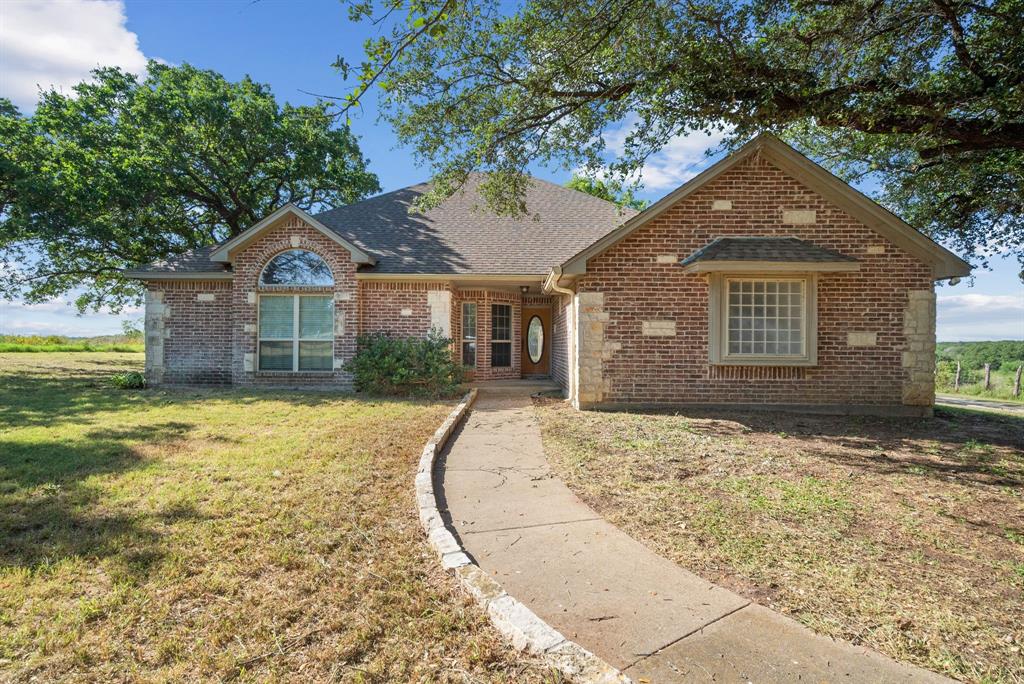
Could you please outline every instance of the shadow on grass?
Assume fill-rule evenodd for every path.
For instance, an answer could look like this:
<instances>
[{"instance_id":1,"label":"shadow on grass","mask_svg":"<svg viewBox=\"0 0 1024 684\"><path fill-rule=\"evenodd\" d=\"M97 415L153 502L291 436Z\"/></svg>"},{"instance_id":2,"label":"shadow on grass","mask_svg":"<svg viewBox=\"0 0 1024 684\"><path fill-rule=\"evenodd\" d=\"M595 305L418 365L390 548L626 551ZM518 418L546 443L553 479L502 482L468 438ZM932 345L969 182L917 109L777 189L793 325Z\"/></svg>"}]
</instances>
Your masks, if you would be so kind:
<instances>
[{"instance_id":1,"label":"shadow on grass","mask_svg":"<svg viewBox=\"0 0 1024 684\"><path fill-rule=\"evenodd\" d=\"M151 441L172 442L184 436L193 426L182 422L168 422L160 424L88 433L86 441L0 441L0 566L34 569L70 557L96 559L118 556L125 572L133 576L146 575L151 565L162 557L160 539L145 515L118 510L105 499L103 490L87 481L93 476L123 473L144 467L146 461L131 444ZM189 510L163 512L178 520L190 515Z\"/></svg>"},{"instance_id":2,"label":"shadow on grass","mask_svg":"<svg viewBox=\"0 0 1024 684\"><path fill-rule=\"evenodd\" d=\"M955 480L967 484L998 487L1024 487L1024 417L961 409L936 408L934 418L892 418L868 416L835 416L764 411L736 411L682 408L677 410L638 412L647 415L669 415L696 420L686 427L690 432L711 437L732 437L754 439L773 436L815 440L844 451L833 454L820 454L839 464L882 475L894 474Z\"/></svg>"},{"instance_id":3,"label":"shadow on grass","mask_svg":"<svg viewBox=\"0 0 1024 684\"><path fill-rule=\"evenodd\" d=\"M109 385L109 378L112 373L124 368L124 364L104 360L93 364L110 363L110 369L61 369L61 376L33 372L0 374L0 428L50 427L65 423L87 423L98 413L140 410L167 403L196 403L223 398L242 404L274 399L304 406L311 406L338 399L339 392L258 389L240 390L227 387L183 387L140 390L121 390ZM367 398L370 402L387 402L389 399ZM358 398L346 393L343 398Z\"/></svg>"}]
</instances>

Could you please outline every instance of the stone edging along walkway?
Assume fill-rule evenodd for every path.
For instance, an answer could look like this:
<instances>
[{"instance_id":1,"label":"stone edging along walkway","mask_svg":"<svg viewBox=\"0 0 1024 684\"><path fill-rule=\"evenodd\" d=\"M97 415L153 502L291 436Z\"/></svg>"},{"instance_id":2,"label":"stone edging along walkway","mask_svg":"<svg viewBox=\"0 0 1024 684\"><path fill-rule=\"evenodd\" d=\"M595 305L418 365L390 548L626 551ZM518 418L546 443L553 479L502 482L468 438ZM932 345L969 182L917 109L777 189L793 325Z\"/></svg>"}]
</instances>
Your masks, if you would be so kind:
<instances>
[{"instance_id":1,"label":"stone edging along walkway","mask_svg":"<svg viewBox=\"0 0 1024 684\"><path fill-rule=\"evenodd\" d=\"M445 525L438 509L433 480L434 464L450 437L477 397L477 390L473 389L466 394L424 447L415 478L416 497L421 525L444 568L456 576L464 590L486 610L493 625L517 649L539 655L549 665L571 680L585 684L627 684L633 681L604 661L561 634L519 601L505 592L503 587L475 564L449 529Z\"/></svg>"}]
</instances>

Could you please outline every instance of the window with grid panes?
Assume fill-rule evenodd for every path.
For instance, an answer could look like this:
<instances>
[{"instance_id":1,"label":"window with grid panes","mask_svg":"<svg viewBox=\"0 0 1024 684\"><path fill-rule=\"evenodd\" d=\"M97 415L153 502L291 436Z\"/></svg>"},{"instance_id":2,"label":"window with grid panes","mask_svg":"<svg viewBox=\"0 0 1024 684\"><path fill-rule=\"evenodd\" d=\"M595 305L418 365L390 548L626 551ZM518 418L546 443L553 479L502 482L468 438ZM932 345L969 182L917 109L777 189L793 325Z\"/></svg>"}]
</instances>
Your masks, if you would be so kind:
<instances>
[{"instance_id":1,"label":"window with grid panes","mask_svg":"<svg viewBox=\"0 0 1024 684\"><path fill-rule=\"evenodd\" d=\"M807 310L807 279L727 278L725 282L726 316L724 347L724 358L761 357L777 357L800 358L806 356Z\"/></svg>"}]
</instances>

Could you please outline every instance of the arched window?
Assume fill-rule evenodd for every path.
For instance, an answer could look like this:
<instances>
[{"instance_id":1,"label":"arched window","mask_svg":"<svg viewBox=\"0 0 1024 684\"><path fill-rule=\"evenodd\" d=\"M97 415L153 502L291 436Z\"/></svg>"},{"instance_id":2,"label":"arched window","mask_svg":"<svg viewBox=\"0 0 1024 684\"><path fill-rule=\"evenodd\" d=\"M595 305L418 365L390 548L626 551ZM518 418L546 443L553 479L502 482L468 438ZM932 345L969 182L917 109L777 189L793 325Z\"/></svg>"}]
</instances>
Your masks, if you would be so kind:
<instances>
[{"instance_id":1,"label":"arched window","mask_svg":"<svg viewBox=\"0 0 1024 684\"><path fill-rule=\"evenodd\" d=\"M334 284L333 276L329 267L323 259L314 253L305 250L293 249L281 253L271 259L264 269L260 277L260 285L311 286L330 286Z\"/></svg>"}]
</instances>

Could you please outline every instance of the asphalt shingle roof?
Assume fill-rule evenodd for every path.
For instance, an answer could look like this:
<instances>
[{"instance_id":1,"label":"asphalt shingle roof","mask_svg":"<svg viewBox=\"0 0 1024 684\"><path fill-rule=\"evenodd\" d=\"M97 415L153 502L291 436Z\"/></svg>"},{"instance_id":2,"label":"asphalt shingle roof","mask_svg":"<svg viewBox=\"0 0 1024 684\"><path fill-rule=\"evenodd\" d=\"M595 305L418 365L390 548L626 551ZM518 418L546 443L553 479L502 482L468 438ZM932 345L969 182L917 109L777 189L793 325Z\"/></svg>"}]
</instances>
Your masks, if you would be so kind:
<instances>
[{"instance_id":1,"label":"asphalt shingle roof","mask_svg":"<svg viewBox=\"0 0 1024 684\"><path fill-rule=\"evenodd\" d=\"M533 178L525 195L526 214L517 218L496 215L486 207L478 189L483 176L473 175L464 187L440 206L424 213L409 213L409 207L430 188L426 182L318 214L315 218L337 234L375 257L378 263L361 269L373 273L396 274L433 274L544 275L552 267L575 255L637 213L585 193ZM139 272L190 273L226 270L223 265L208 259L215 246L210 246L140 268Z\"/></svg>"},{"instance_id":2,"label":"asphalt shingle roof","mask_svg":"<svg viewBox=\"0 0 1024 684\"><path fill-rule=\"evenodd\" d=\"M227 265L209 260L210 255L219 245L209 245L158 261L136 268L131 270L140 273L160 273L164 274L181 273L185 274L194 273L229 273L230 269Z\"/></svg>"},{"instance_id":3,"label":"asphalt shingle roof","mask_svg":"<svg viewBox=\"0 0 1024 684\"><path fill-rule=\"evenodd\" d=\"M769 237L725 237L716 239L695 251L680 262L683 266L702 261L754 261L827 263L834 262L853 262L857 259L838 252L820 247L806 241L790 237L783 238Z\"/></svg>"}]
</instances>

